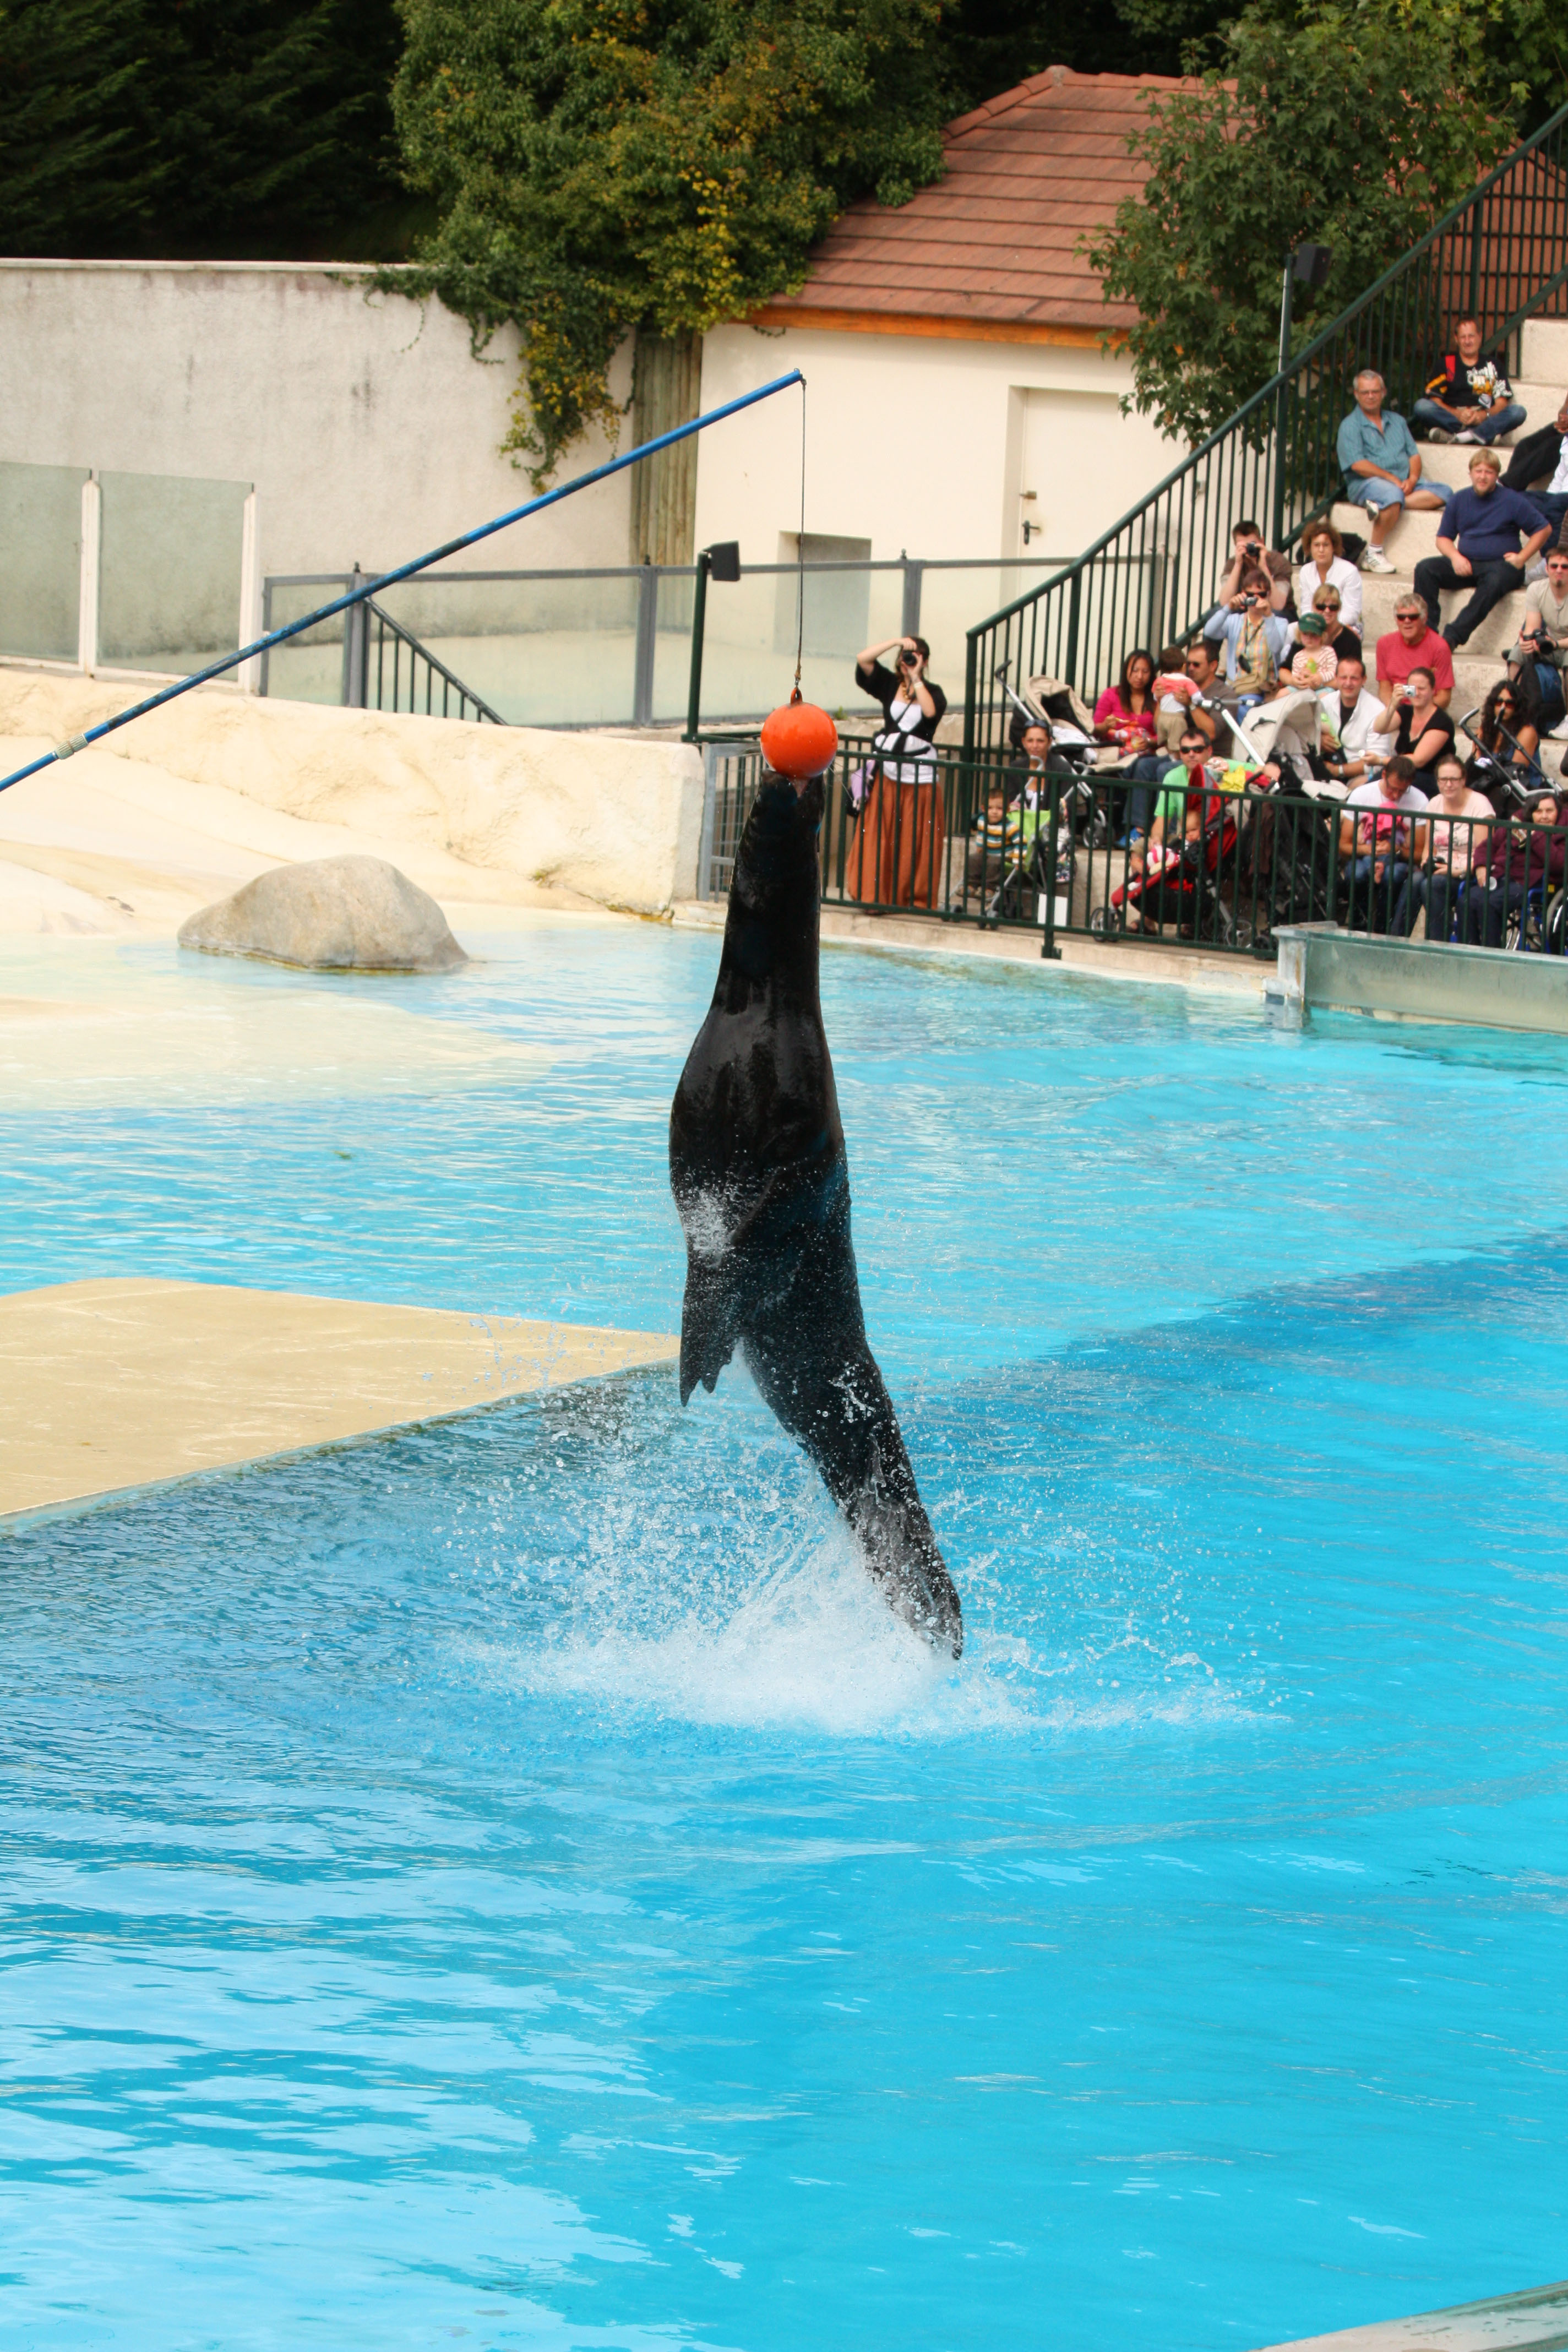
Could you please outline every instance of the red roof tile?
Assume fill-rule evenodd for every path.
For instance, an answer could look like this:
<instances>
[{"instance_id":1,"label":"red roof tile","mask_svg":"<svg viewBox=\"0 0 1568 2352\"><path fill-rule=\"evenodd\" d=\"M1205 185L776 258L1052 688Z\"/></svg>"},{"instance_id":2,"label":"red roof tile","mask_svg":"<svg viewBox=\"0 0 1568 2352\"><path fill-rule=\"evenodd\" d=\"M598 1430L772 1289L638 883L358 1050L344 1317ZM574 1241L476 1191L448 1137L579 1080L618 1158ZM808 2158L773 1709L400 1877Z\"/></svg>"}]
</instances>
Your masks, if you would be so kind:
<instances>
[{"instance_id":1,"label":"red roof tile","mask_svg":"<svg viewBox=\"0 0 1568 2352\"><path fill-rule=\"evenodd\" d=\"M1058 65L949 123L944 135L946 176L896 210L865 198L846 211L816 248L806 282L796 295L774 298L757 317L780 325L803 313L859 314L867 328L895 320L1015 322L1025 329L1101 331L1131 323L1131 306L1104 302L1098 279L1078 250L1079 237L1110 224L1120 200L1141 187L1145 169L1127 153L1126 138L1146 115L1150 93L1182 87L1174 78L1079 74Z\"/></svg>"}]
</instances>

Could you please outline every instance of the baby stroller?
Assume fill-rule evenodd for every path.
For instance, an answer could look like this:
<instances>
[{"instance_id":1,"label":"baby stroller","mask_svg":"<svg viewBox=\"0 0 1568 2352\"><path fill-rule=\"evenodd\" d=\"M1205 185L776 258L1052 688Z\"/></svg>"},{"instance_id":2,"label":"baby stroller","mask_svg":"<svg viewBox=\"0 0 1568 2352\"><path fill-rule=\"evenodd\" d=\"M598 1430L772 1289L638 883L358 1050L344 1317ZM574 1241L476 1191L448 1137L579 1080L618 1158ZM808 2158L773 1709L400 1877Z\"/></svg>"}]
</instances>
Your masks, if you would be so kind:
<instances>
[{"instance_id":1,"label":"baby stroller","mask_svg":"<svg viewBox=\"0 0 1568 2352\"><path fill-rule=\"evenodd\" d=\"M1239 830L1238 797L1205 788L1202 835L1150 852L1142 875L1131 874L1110 892L1108 906L1094 908L1089 928L1097 937L1127 926L1127 908L1138 910L1141 929L1156 931L1173 919L1184 935L1208 934L1228 944L1236 940L1235 915L1222 895L1225 882L1233 871Z\"/></svg>"},{"instance_id":2,"label":"baby stroller","mask_svg":"<svg viewBox=\"0 0 1568 2352\"><path fill-rule=\"evenodd\" d=\"M1349 787L1321 773L1316 743L1317 695L1305 691L1280 698L1251 712L1245 725L1226 709L1220 712L1257 770L1245 786L1244 832L1238 861L1238 900L1247 899L1254 944L1261 950L1271 946L1274 926L1331 919L1336 878L1339 813Z\"/></svg>"},{"instance_id":3,"label":"baby stroller","mask_svg":"<svg viewBox=\"0 0 1568 2352\"><path fill-rule=\"evenodd\" d=\"M1104 749L1094 740L1092 715L1074 688L1062 680L1043 674L1027 679L1021 694L1008 684L1009 662L1004 661L993 674L1011 709L1008 734L1014 749L1020 749L1027 727L1043 724L1051 734L1053 772L1073 779L1075 789L1061 795L1062 828L1068 837L1094 849L1105 846L1110 837L1109 813L1090 781Z\"/></svg>"}]
</instances>

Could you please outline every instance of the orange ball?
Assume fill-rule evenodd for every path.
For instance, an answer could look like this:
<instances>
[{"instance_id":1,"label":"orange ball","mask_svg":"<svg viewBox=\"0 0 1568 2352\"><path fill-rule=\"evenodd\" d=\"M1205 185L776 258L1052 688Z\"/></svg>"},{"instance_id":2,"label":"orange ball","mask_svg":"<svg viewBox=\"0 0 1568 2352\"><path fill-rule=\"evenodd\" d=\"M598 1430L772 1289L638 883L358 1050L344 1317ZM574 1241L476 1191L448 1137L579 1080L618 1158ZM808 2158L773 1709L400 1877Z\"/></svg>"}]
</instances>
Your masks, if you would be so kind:
<instances>
[{"instance_id":1,"label":"orange ball","mask_svg":"<svg viewBox=\"0 0 1568 2352\"><path fill-rule=\"evenodd\" d=\"M762 751L769 767L780 775L800 782L819 775L831 765L838 747L838 732L832 716L820 708L798 699L773 710L761 730Z\"/></svg>"}]
</instances>

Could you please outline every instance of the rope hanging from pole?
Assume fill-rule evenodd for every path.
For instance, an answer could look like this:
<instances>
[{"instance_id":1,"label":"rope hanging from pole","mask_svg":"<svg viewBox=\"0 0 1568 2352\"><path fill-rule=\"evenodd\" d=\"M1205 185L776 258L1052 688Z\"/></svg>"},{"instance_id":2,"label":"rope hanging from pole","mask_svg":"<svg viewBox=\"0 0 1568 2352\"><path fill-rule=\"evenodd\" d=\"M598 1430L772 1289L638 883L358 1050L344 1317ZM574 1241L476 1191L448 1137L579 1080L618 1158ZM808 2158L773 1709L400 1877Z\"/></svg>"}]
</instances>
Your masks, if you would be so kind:
<instances>
[{"instance_id":1,"label":"rope hanging from pole","mask_svg":"<svg viewBox=\"0 0 1568 2352\"><path fill-rule=\"evenodd\" d=\"M78 752L137 719L313 626L363 603L381 590L412 577L438 562L533 514L798 383L803 386L803 436L804 432L804 377L795 370L658 436L386 573L368 580L361 586L223 657L64 742L0 781L0 792Z\"/></svg>"},{"instance_id":2,"label":"rope hanging from pole","mask_svg":"<svg viewBox=\"0 0 1568 2352\"><path fill-rule=\"evenodd\" d=\"M791 701L797 704L802 701L802 678L804 637L806 439L806 382L801 375L800 518L797 537L797 652Z\"/></svg>"}]
</instances>

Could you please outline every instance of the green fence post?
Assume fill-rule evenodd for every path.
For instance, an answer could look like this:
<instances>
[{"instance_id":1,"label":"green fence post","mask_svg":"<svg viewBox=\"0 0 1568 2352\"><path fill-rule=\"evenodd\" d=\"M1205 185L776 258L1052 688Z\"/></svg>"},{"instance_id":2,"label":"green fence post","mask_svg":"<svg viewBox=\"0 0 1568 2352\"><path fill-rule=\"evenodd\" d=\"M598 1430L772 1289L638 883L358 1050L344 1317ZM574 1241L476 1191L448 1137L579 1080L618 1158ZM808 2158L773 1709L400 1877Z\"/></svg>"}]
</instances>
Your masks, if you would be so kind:
<instances>
[{"instance_id":1,"label":"green fence post","mask_svg":"<svg viewBox=\"0 0 1568 2352\"><path fill-rule=\"evenodd\" d=\"M693 742L698 740L700 729L706 601L710 562L710 551L704 549L698 556L694 599L687 725L683 740Z\"/></svg>"}]
</instances>

